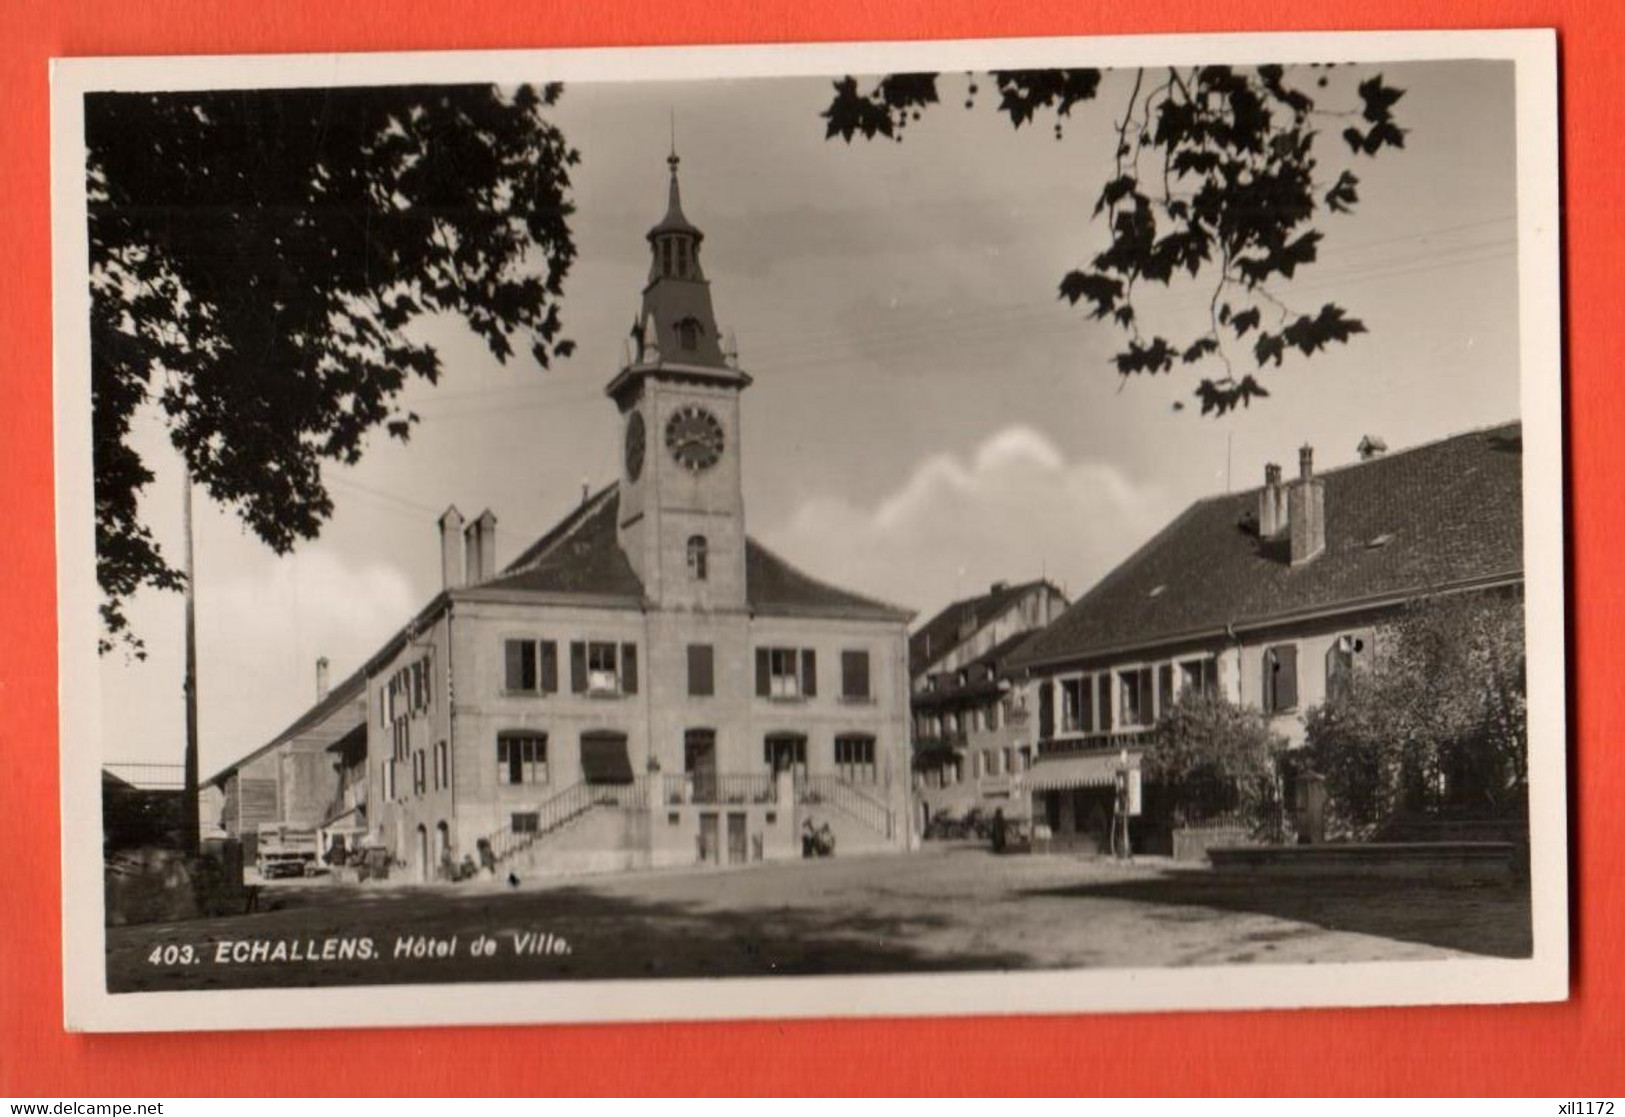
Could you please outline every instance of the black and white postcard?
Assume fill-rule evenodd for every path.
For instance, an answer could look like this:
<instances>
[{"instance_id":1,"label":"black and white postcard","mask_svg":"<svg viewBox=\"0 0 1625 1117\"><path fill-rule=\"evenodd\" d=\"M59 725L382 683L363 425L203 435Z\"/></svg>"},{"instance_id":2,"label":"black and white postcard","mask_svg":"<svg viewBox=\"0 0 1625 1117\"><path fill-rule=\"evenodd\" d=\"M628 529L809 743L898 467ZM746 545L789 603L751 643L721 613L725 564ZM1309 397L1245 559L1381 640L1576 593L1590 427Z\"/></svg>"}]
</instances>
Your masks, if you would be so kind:
<instances>
[{"instance_id":1,"label":"black and white postcard","mask_svg":"<svg viewBox=\"0 0 1625 1117\"><path fill-rule=\"evenodd\" d=\"M1231 36L400 55L59 60L52 71L66 1018L75 1030L140 1030L832 1015L1066 1012L1552 1000L1567 996L1564 616L1555 43L1547 32Z\"/></svg>"}]
</instances>

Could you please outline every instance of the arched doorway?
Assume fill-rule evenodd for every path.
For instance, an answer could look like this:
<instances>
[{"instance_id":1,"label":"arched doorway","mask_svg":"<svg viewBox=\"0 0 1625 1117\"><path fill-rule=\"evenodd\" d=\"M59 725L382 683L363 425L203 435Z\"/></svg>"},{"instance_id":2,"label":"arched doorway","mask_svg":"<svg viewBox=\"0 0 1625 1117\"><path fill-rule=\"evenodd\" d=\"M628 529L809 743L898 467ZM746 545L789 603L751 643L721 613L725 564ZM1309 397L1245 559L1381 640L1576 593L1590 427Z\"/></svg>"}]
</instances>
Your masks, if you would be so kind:
<instances>
[{"instance_id":1,"label":"arched doorway","mask_svg":"<svg viewBox=\"0 0 1625 1117\"><path fill-rule=\"evenodd\" d=\"M434 860L435 872L439 873L442 869L449 869L451 860L451 844L448 824L443 820L437 823L435 838L435 853Z\"/></svg>"},{"instance_id":2,"label":"arched doorway","mask_svg":"<svg viewBox=\"0 0 1625 1117\"><path fill-rule=\"evenodd\" d=\"M427 828L421 823L416 827L417 845L416 872L419 882L430 880L429 865L429 841Z\"/></svg>"}]
</instances>

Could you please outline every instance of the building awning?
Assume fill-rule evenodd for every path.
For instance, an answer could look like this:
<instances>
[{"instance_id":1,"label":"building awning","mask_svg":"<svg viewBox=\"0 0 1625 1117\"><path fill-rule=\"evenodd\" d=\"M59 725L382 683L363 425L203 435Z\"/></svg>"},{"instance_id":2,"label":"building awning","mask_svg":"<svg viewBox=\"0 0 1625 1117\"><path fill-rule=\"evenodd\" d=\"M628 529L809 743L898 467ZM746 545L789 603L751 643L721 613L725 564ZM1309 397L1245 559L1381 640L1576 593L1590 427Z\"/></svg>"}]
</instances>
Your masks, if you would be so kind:
<instances>
[{"instance_id":1,"label":"building awning","mask_svg":"<svg viewBox=\"0 0 1625 1117\"><path fill-rule=\"evenodd\" d=\"M581 757L583 778L586 783L607 784L630 784L635 781L627 750L627 739L625 735L616 733L588 733L581 736Z\"/></svg>"},{"instance_id":2,"label":"building awning","mask_svg":"<svg viewBox=\"0 0 1625 1117\"><path fill-rule=\"evenodd\" d=\"M1028 775L1028 784L1034 791L1062 790L1071 788L1113 786L1120 763L1119 754L1114 752L1085 756L1078 756L1055 759L1039 759ZM1139 768L1138 757L1131 753L1128 767Z\"/></svg>"}]
</instances>

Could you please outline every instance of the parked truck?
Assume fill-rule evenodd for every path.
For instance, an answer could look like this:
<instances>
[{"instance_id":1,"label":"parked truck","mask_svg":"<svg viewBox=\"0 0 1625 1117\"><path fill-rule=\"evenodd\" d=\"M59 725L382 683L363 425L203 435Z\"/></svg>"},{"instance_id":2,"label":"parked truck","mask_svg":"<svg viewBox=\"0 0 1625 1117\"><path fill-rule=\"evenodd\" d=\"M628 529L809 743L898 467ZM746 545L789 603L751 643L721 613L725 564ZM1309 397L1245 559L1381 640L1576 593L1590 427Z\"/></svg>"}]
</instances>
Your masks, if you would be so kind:
<instances>
[{"instance_id":1,"label":"parked truck","mask_svg":"<svg viewBox=\"0 0 1625 1117\"><path fill-rule=\"evenodd\" d=\"M316 872L320 866L318 833L316 829L283 823L263 823L258 826L257 867L262 879L290 876L303 876Z\"/></svg>"}]
</instances>

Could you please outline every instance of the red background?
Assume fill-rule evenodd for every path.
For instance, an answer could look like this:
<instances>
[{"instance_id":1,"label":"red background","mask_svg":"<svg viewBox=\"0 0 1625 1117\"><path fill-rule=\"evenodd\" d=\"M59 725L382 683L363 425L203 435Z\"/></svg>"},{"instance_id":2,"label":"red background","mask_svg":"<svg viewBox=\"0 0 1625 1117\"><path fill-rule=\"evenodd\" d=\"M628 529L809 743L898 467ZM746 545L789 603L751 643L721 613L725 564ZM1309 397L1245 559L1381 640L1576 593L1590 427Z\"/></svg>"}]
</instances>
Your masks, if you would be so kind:
<instances>
[{"instance_id":1,"label":"red background","mask_svg":"<svg viewBox=\"0 0 1625 1117\"><path fill-rule=\"evenodd\" d=\"M0 1096L119 1096L628 1092L1070 1092L1096 1094L1385 1093L1605 1096L1625 1090L1625 917L1620 900L1625 883L1625 760L1622 755L1625 571L1625 465L1617 432L1625 418L1625 336L1619 329L1622 229L1620 168L1625 167L1625 20L1608 0L1361 0L1347 8L1289 0L1254 0L1242 14L1217 14L1211 0L1138 0L1132 7L1059 1L679 0L416 2L289 0L261 3L6 0L0 8L0 78L6 98L0 145L0 524L5 525L0 693ZM1118 1016L653 1025L132 1036L67 1035L62 1027L52 463L47 61L51 56L497 48L1218 31L1511 27L1556 26L1561 50L1570 583L1571 747L1572 996L1568 1003L1532 1006Z\"/></svg>"}]
</instances>

